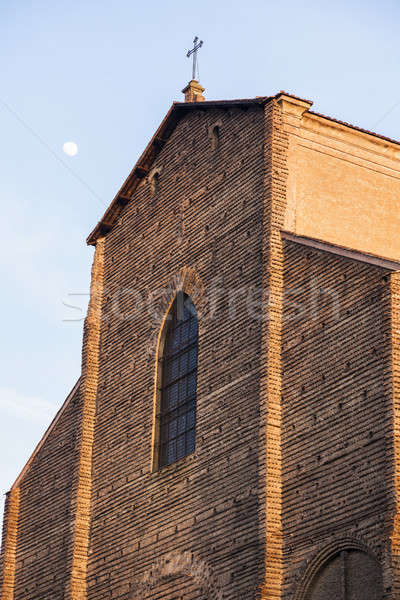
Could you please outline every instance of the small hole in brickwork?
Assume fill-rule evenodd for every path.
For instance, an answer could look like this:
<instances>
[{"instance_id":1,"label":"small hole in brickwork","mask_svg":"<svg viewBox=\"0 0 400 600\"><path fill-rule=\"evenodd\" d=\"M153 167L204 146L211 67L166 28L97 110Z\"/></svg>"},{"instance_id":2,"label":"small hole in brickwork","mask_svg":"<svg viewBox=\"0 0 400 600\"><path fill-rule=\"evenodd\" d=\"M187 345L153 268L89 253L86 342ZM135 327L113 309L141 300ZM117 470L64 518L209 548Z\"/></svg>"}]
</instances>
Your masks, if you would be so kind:
<instances>
[{"instance_id":1,"label":"small hole in brickwork","mask_svg":"<svg viewBox=\"0 0 400 600\"><path fill-rule=\"evenodd\" d=\"M374 434L371 430L369 433L369 437L372 438Z\"/></svg>"},{"instance_id":2,"label":"small hole in brickwork","mask_svg":"<svg viewBox=\"0 0 400 600\"><path fill-rule=\"evenodd\" d=\"M341 411L343 407L343 403L341 402L339 402L338 405L339 411Z\"/></svg>"},{"instance_id":3,"label":"small hole in brickwork","mask_svg":"<svg viewBox=\"0 0 400 600\"><path fill-rule=\"evenodd\" d=\"M211 135L211 146L212 150L216 150L219 146L220 142L220 129L218 125L217 125L213 127Z\"/></svg>"},{"instance_id":4,"label":"small hole in brickwork","mask_svg":"<svg viewBox=\"0 0 400 600\"><path fill-rule=\"evenodd\" d=\"M153 196L157 195L159 192L159 173L157 172L155 172L153 176L152 175L150 183L151 187L151 192Z\"/></svg>"},{"instance_id":5,"label":"small hole in brickwork","mask_svg":"<svg viewBox=\"0 0 400 600\"><path fill-rule=\"evenodd\" d=\"M363 393L364 400L366 397L367 399L368 394L368 390L364 390Z\"/></svg>"},{"instance_id":6,"label":"small hole in brickwork","mask_svg":"<svg viewBox=\"0 0 400 600\"><path fill-rule=\"evenodd\" d=\"M305 387L304 383L301 387L301 393L304 393L306 388Z\"/></svg>"}]
</instances>

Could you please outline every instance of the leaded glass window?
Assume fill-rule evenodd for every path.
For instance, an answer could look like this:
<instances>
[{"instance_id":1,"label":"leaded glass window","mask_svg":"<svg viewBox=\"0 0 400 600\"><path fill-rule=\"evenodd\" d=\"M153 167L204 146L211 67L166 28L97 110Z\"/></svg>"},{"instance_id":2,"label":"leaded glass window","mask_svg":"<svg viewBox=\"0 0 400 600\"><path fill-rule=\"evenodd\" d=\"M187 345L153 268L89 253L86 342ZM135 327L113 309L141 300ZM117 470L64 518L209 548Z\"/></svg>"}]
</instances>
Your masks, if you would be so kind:
<instances>
[{"instance_id":1,"label":"leaded glass window","mask_svg":"<svg viewBox=\"0 0 400 600\"><path fill-rule=\"evenodd\" d=\"M167 318L165 341L161 360L162 377L160 411L160 442L159 463L160 467L171 464L194 451L195 444L196 404L197 370L198 335L198 323L196 310L189 296L181 292L177 296Z\"/></svg>"}]
</instances>

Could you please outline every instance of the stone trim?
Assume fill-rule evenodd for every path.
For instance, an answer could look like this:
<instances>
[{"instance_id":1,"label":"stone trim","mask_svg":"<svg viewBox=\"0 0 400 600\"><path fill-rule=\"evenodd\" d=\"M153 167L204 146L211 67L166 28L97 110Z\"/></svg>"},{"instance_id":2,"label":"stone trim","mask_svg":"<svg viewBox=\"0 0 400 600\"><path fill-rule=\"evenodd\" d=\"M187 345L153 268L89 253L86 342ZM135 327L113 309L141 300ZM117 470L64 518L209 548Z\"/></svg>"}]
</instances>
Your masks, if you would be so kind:
<instances>
[{"instance_id":1,"label":"stone trim","mask_svg":"<svg viewBox=\"0 0 400 600\"><path fill-rule=\"evenodd\" d=\"M393 271L397 271L400 270L400 262L369 254L320 240L299 235L286 231L282 231L282 238L286 240L316 249L338 255L342 257L376 266Z\"/></svg>"}]
</instances>

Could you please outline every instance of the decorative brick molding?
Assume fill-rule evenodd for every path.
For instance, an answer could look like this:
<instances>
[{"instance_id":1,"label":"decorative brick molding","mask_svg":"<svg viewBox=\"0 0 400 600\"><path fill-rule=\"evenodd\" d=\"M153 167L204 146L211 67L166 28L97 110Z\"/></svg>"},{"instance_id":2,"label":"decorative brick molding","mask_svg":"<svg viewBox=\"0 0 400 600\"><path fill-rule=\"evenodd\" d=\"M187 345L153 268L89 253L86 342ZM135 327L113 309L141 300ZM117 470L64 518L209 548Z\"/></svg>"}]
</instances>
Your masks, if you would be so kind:
<instances>
[{"instance_id":1,"label":"decorative brick molding","mask_svg":"<svg viewBox=\"0 0 400 600\"><path fill-rule=\"evenodd\" d=\"M395 272L390 276L391 296L391 335L392 357L392 383L393 405L393 451L394 455L392 477L394 481L394 488L395 502L391 536L392 571L393 575L393 598L398 598L400 594L400 272Z\"/></svg>"},{"instance_id":2,"label":"decorative brick molding","mask_svg":"<svg viewBox=\"0 0 400 600\"><path fill-rule=\"evenodd\" d=\"M90 299L85 326L86 345L83 355L83 373L81 387L83 402L82 420L80 426L80 453L77 478L77 489L74 509L75 515L70 593L71 600L86 600L86 580L91 514L92 468L92 456L96 408L96 400L98 384L100 335L101 327L101 313L103 290L104 256L104 246L105 238L100 238L97 242L92 271Z\"/></svg>"},{"instance_id":3,"label":"decorative brick molding","mask_svg":"<svg viewBox=\"0 0 400 600\"><path fill-rule=\"evenodd\" d=\"M369 555L379 564L378 557L374 550L361 540L356 538L341 538L330 543L318 551L308 563L300 582L294 595L292 600L307 600L307 596L309 588L319 571L323 568L325 564L340 552L346 550L357 550Z\"/></svg>"},{"instance_id":4,"label":"decorative brick molding","mask_svg":"<svg viewBox=\"0 0 400 600\"><path fill-rule=\"evenodd\" d=\"M201 335L204 319L207 313L207 306L208 306L205 287L196 269L192 267L184 266L179 271L171 277L170 281L164 289L160 290L152 298L155 318L153 322L153 327L148 344L146 349L149 360L153 361L158 353L159 339L163 329L166 317L173 302L178 292L181 291L185 292L192 300L196 309L199 322L199 331Z\"/></svg>"},{"instance_id":5,"label":"decorative brick molding","mask_svg":"<svg viewBox=\"0 0 400 600\"><path fill-rule=\"evenodd\" d=\"M262 379L260 397L262 402L266 402L265 412L266 416L266 521L265 579L261 596L263 600L281 599L283 572L282 494L281 401L282 380L281 367L281 344L283 283L283 257L281 231L283 224L287 176L286 159L287 140L280 127L281 115L279 105L275 102L265 106L265 222L266 238L264 252L265 260L265 281L264 288L269 293L268 318L264 319L263 334L263 354L266 358L265 375Z\"/></svg>"},{"instance_id":6,"label":"decorative brick molding","mask_svg":"<svg viewBox=\"0 0 400 600\"><path fill-rule=\"evenodd\" d=\"M20 500L20 487L15 487L8 493L6 508L6 518L5 537L2 561L2 585L1 600L13 600L14 596L14 589L16 565L16 556L18 529L19 508Z\"/></svg>"},{"instance_id":7,"label":"decorative brick molding","mask_svg":"<svg viewBox=\"0 0 400 600\"><path fill-rule=\"evenodd\" d=\"M168 554L157 561L152 568L137 585L131 600L140 600L148 594L150 595L153 589L159 584L178 577L187 577L193 580L204 595L205 600L223 600L222 592L216 583L211 569L209 565L194 554L189 551L183 553L173 552Z\"/></svg>"}]
</instances>

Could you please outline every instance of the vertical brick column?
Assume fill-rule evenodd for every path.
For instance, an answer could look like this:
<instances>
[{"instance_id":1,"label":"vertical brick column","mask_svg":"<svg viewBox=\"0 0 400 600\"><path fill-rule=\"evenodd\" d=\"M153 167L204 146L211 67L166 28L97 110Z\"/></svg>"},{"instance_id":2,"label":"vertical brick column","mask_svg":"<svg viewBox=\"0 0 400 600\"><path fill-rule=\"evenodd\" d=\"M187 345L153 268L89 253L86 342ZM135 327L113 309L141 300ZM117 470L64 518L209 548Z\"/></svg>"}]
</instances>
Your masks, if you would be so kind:
<instances>
[{"instance_id":1,"label":"vertical brick column","mask_svg":"<svg viewBox=\"0 0 400 600\"><path fill-rule=\"evenodd\" d=\"M267 404L262 412L266 414L266 516L265 531L266 535L265 578L261 596L263 600L276 600L281 598L283 575L282 499L281 412L281 391L282 387L281 360L282 301L283 291L283 256L281 235L286 201L287 164L286 166L287 138L281 127L282 111L278 101L274 100L266 105L265 122L265 209L264 225L265 229L264 258L264 289L268 297L268 314L264 316L263 329L263 354L266 358L264 374L262 378L261 401Z\"/></svg>"},{"instance_id":2,"label":"vertical brick column","mask_svg":"<svg viewBox=\"0 0 400 600\"><path fill-rule=\"evenodd\" d=\"M3 537L3 541L4 545L2 555L2 577L1 600L13 600L14 596L14 589L16 565L16 556L19 512L20 494L20 489L17 487L11 489L6 499L4 528Z\"/></svg>"},{"instance_id":3,"label":"vertical brick column","mask_svg":"<svg viewBox=\"0 0 400 600\"><path fill-rule=\"evenodd\" d=\"M396 272L391 275L391 331L392 353L392 383L393 405L393 468L392 475L394 482L394 488L395 502L392 526L391 543L392 567L392 598L396 599L400 597L400 273Z\"/></svg>"},{"instance_id":4,"label":"vertical brick column","mask_svg":"<svg viewBox=\"0 0 400 600\"><path fill-rule=\"evenodd\" d=\"M86 581L91 515L92 467L92 456L96 407L96 400L98 384L101 322L101 311L103 291L104 261L104 238L100 238L97 242L92 271L89 307L85 324L82 366L82 373L81 394L83 398L83 405L79 436L79 460L76 487L76 492L72 508L74 519L72 562L71 577L67 597L71 600L85 600L87 596L86 587Z\"/></svg>"}]
</instances>

